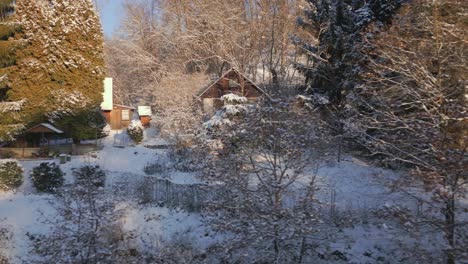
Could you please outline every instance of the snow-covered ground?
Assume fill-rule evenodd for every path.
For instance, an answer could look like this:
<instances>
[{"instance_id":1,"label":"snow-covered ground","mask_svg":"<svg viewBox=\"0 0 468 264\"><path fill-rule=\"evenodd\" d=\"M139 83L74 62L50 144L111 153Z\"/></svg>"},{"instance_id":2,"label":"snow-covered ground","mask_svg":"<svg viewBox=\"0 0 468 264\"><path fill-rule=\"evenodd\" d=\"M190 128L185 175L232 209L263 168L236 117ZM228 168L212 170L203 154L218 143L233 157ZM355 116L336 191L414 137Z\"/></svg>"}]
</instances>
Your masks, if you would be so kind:
<instances>
[{"instance_id":1,"label":"snow-covered ground","mask_svg":"<svg viewBox=\"0 0 468 264\"><path fill-rule=\"evenodd\" d=\"M334 259L337 263L393 263L392 258L400 257L401 263L405 263L405 256L396 251L404 247L417 247L422 240L429 251L437 246L431 245L441 237L423 234L419 237L411 237L405 230L405 224L373 216L372 213L383 208L405 207L412 208L418 205L413 200L401 194L392 192L382 183L387 179L399 177L397 172L381 169L370 165L356 158L348 157L343 162L321 166L318 170L309 170L309 176L317 175L320 187L319 196L325 208L333 208L337 221L359 219L352 224L341 226L338 231L331 228L325 232L332 242L318 247L317 251L335 252ZM180 238L188 240L195 246L202 249L210 246L220 239L219 234L215 234L203 223L201 214L149 204L139 204L137 200L123 200L116 205L124 210L122 221L124 229L135 233L139 244L155 246L162 241L168 241ZM72 157L72 161L59 165L66 174L66 184L73 182L72 171L84 165L99 165L107 174L106 187L112 193L111 189L120 184L129 185L141 183L144 178L149 176L144 173L144 167L157 159L167 159L167 150L150 148L150 146L167 144L153 129L145 132L145 140L138 146L127 145L123 148L119 142L128 142L125 133L114 131L102 141L104 146L103 150L83 156ZM0 193L0 228L5 227L13 233L10 246L2 251L15 263L28 262L31 247L27 234L44 234L52 228L43 223L43 218L53 218L56 213L50 204L55 196L44 194L39 194L33 189L28 176L33 167L44 161L21 161L25 171L25 182L17 192ZM192 184L200 182L193 173L168 170L164 175L154 176L166 179L176 184ZM332 263L330 258L322 257L324 263Z\"/></svg>"},{"instance_id":2,"label":"snow-covered ground","mask_svg":"<svg viewBox=\"0 0 468 264\"><path fill-rule=\"evenodd\" d=\"M14 264L24 260L28 262L30 247L30 242L27 234L43 234L50 231L51 227L44 224L44 219L53 219L56 213L50 203L55 198L51 195L37 193L30 182L29 175L33 168L43 162L54 162L58 164L60 160L30 160L20 161L24 169L24 184L15 192L0 193L0 228L5 227L13 233L11 246L2 253L12 259ZM113 188L115 184L125 182L131 184L139 181L147 175L142 171L144 167L159 155L163 155L164 150L157 150L144 147L145 144L164 143L163 139L157 138L157 133L151 132L142 144L137 146L115 147L116 140L126 136L125 132L113 131L103 142L104 147L102 151L89 153L88 155L72 157L71 161L59 166L65 174L65 185L73 182L73 169L86 165L97 165L106 172L106 187ZM125 208L124 227L141 235L140 240L150 240L156 238L167 239L189 233L190 237L200 238L201 244L206 244L205 229L202 225L198 215L161 207L146 207L138 205L129 200L126 204L119 204L118 206ZM172 172L164 178L172 179L178 183L192 183L197 181L188 173ZM129 175L133 177L125 177Z\"/></svg>"}]
</instances>

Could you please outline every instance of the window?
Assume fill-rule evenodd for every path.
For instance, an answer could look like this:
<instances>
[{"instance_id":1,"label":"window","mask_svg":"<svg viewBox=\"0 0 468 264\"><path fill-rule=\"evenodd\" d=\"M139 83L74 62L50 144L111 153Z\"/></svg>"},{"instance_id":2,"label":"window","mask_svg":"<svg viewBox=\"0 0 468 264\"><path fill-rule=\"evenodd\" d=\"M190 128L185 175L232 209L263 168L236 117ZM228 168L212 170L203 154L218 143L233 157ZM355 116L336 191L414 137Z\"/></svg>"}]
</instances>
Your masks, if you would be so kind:
<instances>
[{"instance_id":1,"label":"window","mask_svg":"<svg viewBox=\"0 0 468 264\"><path fill-rule=\"evenodd\" d=\"M126 121L130 120L130 110L122 110L122 121Z\"/></svg>"}]
</instances>

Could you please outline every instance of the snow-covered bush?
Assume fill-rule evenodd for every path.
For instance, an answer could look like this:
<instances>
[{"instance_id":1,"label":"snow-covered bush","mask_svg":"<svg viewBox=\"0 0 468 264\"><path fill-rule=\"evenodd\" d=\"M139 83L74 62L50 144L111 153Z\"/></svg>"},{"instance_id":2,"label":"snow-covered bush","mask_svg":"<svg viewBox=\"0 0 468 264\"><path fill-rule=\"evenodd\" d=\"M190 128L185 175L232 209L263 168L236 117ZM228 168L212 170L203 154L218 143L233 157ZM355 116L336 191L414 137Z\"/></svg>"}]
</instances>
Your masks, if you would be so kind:
<instances>
[{"instance_id":1,"label":"snow-covered bush","mask_svg":"<svg viewBox=\"0 0 468 264\"><path fill-rule=\"evenodd\" d=\"M109 135L111 131L111 127L108 123L102 130L102 133L101 133L103 137L105 137L109 136Z\"/></svg>"},{"instance_id":2,"label":"snow-covered bush","mask_svg":"<svg viewBox=\"0 0 468 264\"><path fill-rule=\"evenodd\" d=\"M145 166L143 170L147 175L153 175L157 174L162 173L168 170L168 167L165 160L162 158L158 156L155 161L150 162L146 165Z\"/></svg>"},{"instance_id":3,"label":"snow-covered bush","mask_svg":"<svg viewBox=\"0 0 468 264\"><path fill-rule=\"evenodd\" d=\"M75 177L75 183L84 187L95 188L100 188L105 186L105 182L106 178L105 172L98 166L84 166L79 169L79 170L72 172Z\"/></svg>"},{"instance_id":4,"label":"snow-covered bush","mask_svg":"<svg viewBox=\"0 0 468 264\"><path fill-rule=\"evenodd\" d=\"M23 182L23 169L17 160L11 159L0 160L0 190L5 191L15 189L19 187Z\"/></svg>"},{"instance_id":5,"label":"snow-covered bush","mask_svg":"<svg viewBox=\"0 0 468 264\"><path fill-rule=\"evenodd\" d=\"M132 140L136 143L138 144L139 143L143 140L143 132L144 128L140 120L132 120L130 124L127 129L127 133Z\"/></svg>"},{"instance_id":6,"label":"snow-covered bush","mask_svg":"<svg viewBox=\"0 0 468 264\"><path fill-rule=\"evenodd\" d=\"M249 111L248 99L245 97L230 93L222 96L221 99L224 103L223 107L217 111L211 119L204 123L204 127L207 129L212 129L232 124L231 119L232 119L245 113Z\"/></svg>"},{"instance_id":7,"label":"snow-covered bush","mask_svg":"<svg viewBox=\"0 0 468 264\"><path fill-rule=\"evenodd\" d=\"M219 127L211 133L213 140L219 140L221 146L207 161L206 172L200 177L214 187L209 191L216 196L208 202L206 213L208 221L214 230L235 235L221 243L219 254L230 254L232 262L245 263L253 262L264 263L302 263L306 253L296 248L307 248L312 246L303 238L314 235L320 216L315 196L316 186L315 178L307 175L306 170L320 165L320 160L312 159L312 148L318 157L325 154L319 152L323 145L328 145L328 131L320 126L307 111L293 111L293 101L277 101L261 103L251 111L232 120L232 125L228 127ZM256 252L263 252L259 257Z\"/></svg>"},{"instance_id":8,"label":"snow-covered bush","mask_svg":"<svg viewBox=\"0 0 468 264\"><path fill-rule=\"evenodd\" d=\"M11 231L11 227L7 226L0 225L0 263L5 264L6 264L10 263L9 258L10 253L12 249L11 248L11 242L13 238L13 234Z\"/></svg>"},{"instance_id":9,"label":"snow-covered bush","mask_svg":"<svg viewBox=\"0 0 468 264\"><path fill-rule=\"evenodd\" d=\"M249 100L245 97L241 96L231 93L224 95L221 98L221 99L225 104L230 105L246 104L248 101Z\"/></svg>"},{"instance_id":10,"label":"snow-covered bush","mask_svg":"<svg viewBox=\"0 0 468 264\"><path fill-rule=\"evenodd\" d=\"M186 172L191 172L200 170L202 163L202 159L201 155L206 155L206 153L201 153L194 141L198 139L194 137L181 138L183 137L175 137L170 140L172 144L171 143L168 152L168 157L171 163L173 168L179 171Z\"/></svg>"},{"instance_id":11,"label":"snow-covered bush","mask_svg":"<svg viewBox=\"0 0 468 264\"><path fill-rule=\"evenodd\" d=\"M38 166L33 168L31 175L31 180L34 186L38 191L43 192L47 192L51 193L55 192L58 188L62 186L64 182L64 174L58 165L54 163L44 162Z\"/></svg>"},{"instance_id":12,"label":"snow-covered bush","mask_svg":"<svg viewBox=\"0 0 468 264\"><path fill-rule=\"evenodd\" d=\"M80 169L80 184L68 186L60 189L56 195L56 199L51 199L50 204L56 213L51 215L47 214L41 219L41 223L51 227L50 232L32 233L26 234L30 240L32 248L31 253L35 254L44 263L142 263L144 262L127 258L129 249L126 245L125 237L121 225L121 210L115 207L114 198L107 196L104 188L95 188L95 183L91 180L101 173L96 173L100 169L88 166Z\"/></svg>"}]
</instances>

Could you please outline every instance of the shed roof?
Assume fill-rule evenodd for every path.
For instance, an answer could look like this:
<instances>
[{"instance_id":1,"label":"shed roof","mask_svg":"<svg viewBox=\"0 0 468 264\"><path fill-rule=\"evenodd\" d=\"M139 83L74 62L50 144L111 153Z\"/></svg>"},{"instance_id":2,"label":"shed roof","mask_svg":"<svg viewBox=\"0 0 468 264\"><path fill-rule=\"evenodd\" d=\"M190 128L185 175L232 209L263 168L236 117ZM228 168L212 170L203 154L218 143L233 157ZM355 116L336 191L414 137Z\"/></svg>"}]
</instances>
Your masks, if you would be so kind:
<instances>
[{"instance_id":1,"label":"shed roof","mask_svg":"<svg viewBox=\"0 0 468 264\"><path fill-rule=\"evenodd\" d=\"M25 131L25 133L55 133L60 134L64 133L63 131L59 129L48 123L41 123Z\"/></svg>"},{"instance_id":2,"label":"shed roof","mask_svg":"<svg viewBox=\"0 0 468 264\"><path fill-rule=\"evenodd\" d=\"M138 114L141 116L150 116L152 115L152 111L150 106L138 106Z\"/></svg>"}]
</instances>

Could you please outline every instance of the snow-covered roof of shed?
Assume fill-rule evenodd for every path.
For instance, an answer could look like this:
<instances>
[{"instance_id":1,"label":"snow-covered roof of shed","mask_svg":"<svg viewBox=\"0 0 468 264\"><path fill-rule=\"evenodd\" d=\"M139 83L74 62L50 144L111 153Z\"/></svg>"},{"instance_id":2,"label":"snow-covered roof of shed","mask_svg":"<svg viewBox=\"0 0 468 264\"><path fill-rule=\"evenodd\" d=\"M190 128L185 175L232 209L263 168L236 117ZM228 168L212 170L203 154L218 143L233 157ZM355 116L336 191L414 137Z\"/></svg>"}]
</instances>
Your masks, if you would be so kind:
<instances>
[{"instance_id":1,"label":"snow-covered roof of shed","mask_svg":"<svg viewBox=\"0 0 468 264\"><path fill-rule=\"evenodd\" d=\"M152 111L150 106L138 106L138 114L141 116L150 116L152 115Z\"/></svg>"},{"instance_id":2,"label":"snow-covered roof of shed","mask_svg":"<svg viewBox=\"0 0 468 264\"><path fill-rule=\"evenodd\" d=\"M244 78L249 82L250 82L255 89L259 90L262 94L266 95L270 100L272 98L262 89L256 84L252 81L246 76L240 72L235 68L232 68L227 71L219 78L217 79L207 87L206 88L202 88L197 94L196 96L200 98L204 94L211 88L221 80L226 77L227 74L233 71Z\"/></svg>"},{"instance_id":3,"label":"snow-covered roof of shed","mask_svg":"<svg viewBox=\"0 0 468 264\"><path fill-rule=\"evenodd\" d=\"M48 123L41 123L31 128L25 131L27 132L34 129L35 128L42 126L48 129L52 132L60 134L64 133L63 131L59 129Z\"/></svg>"}]
</instances>

